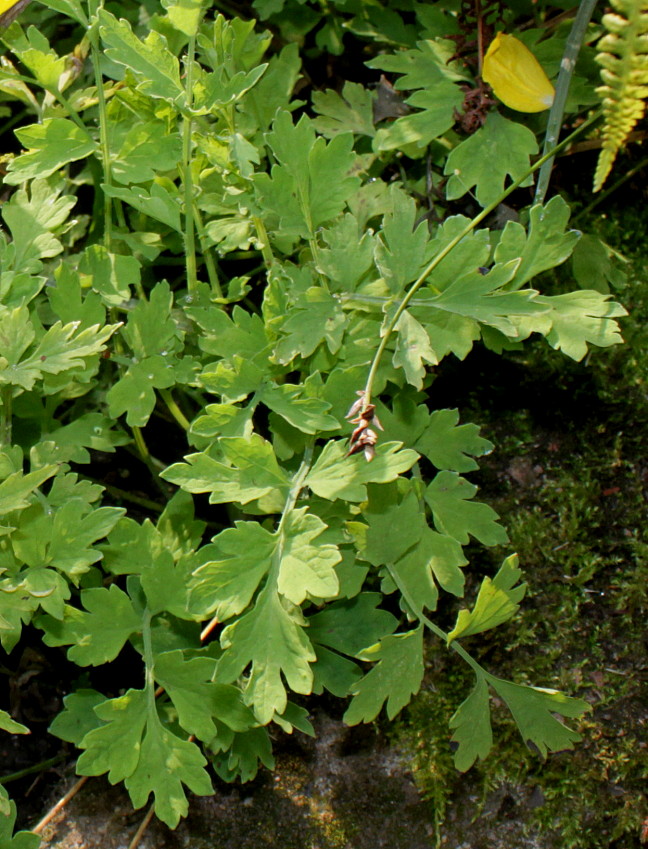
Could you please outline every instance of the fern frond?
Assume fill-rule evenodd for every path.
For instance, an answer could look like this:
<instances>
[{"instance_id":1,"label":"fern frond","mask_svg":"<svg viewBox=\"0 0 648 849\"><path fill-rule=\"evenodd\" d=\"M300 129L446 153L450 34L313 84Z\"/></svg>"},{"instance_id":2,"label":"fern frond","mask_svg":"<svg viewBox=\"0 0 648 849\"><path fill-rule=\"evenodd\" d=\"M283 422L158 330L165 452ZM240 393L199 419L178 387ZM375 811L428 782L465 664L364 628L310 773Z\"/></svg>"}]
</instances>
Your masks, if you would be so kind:
<instances>
[{"instance_id":1,"label":"fern frond","mask_svg":"<svg viewBox=\"0 0 648 849\"><path fill-rule=\"evenodd\" d=\"M605 121L603 132L603 143L594 178L594 192L600 189L609 173L620 148L637 122L642 118L645 108L645 100L648 96L648 2L644 0L611 0L616 13L605 14L602 20L607 32L598 45L600 51L596 58L601 67L601 78L605 84L596 90L601 95Z\"/></svg>"}]
</instances>

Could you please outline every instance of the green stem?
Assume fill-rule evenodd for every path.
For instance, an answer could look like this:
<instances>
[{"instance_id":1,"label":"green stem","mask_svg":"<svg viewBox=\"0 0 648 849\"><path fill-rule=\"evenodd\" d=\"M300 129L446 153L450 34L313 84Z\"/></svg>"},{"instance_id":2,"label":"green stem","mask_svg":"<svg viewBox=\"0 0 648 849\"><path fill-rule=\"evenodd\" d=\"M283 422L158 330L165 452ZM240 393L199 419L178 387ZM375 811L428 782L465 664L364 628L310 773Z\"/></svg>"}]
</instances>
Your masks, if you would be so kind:
<instances>
[{"instance_id":1,"label":"green stem","mask_svg":"<svg viewBox=\"0 0 648 849\"><path fill-rule=\"evenodd\" d=\"M447 644L448 642L448 635L431 620L412 596L407 588L400 579L396 570L391 566L387 566L389 573L405 600L416 617L428 627L428 629ZM449 645L477 674L484 675L488 675L478 662L455 640Z\"/></svg>"},{"instance_id":2,"label":"green stem","mask_svg":"<svg viewBox=\"0 0 648 849\"><path fill-rule=\"evenodd\" d=\"M110 153L108 138L108 123L106 109L106 101L100 65L100 58L101 52L99 43L98 32L96 26L91 26L88 31L88 35L90 42L90 52L97 92L101 157L103 170L103 182L109 188L112 184L112 175ZM104 219L104 234L103 241L106 248L110 249L112 242L112 199L109 194L103 191Z\"/></svg>"},{"instance_id":3,"label":"green stem","mask_svg":"<svg viewBox=\"0 0 648 849\"><path fill-rule=\"evenodd\" d=\"M211 290L213 295L221 300L224 296L223 291L220 284L218 268L213 256L213 250L208 247L201 215L199 210L194 203L193 212L199 238L201 251L205 261Z\"/></svg>"},{"instance_id":4,"label":"green stem","mask_svg":"<svg viewBox=\"0 0 648 849\"><path fill-rule=\"evenodd\" d=\"M13 389L13 385L3 385L0 394L0 448L7 448L11 447L12 441L12 411Z\"/></svg>"},{"instance_id":5,"label":"green stem","mask_svg":"<svg viewBox=\"0 0 648 849\"><path fill-rule=\"evenodd\" d=\"M129 502L156 513L162 513L165 508L156 502L146 498L138 496L131 492L97 480L88 477L84 475L82 479L91 481L101 487L112 496L121 500Z\"/></svg>"},{"instance_id":6,"label":"green stem","mask_svg":"<svg viewBox=\"0 0 648 849\"><path fill-rule=\"evenodd\" d=\"M196 37L192 34L189 38L187 50L185 83L186 103L186 109L183 119L182 141L183 145L183 175L185 222L185 231L184 235L187 282L188 293L194 293L197 288L197 270L193 194L193 185L191 167L192 135L193 121L191 117L191 111L193 99L193 75L195 56Z\"/></svg>"},{"instance_id":7,"label":"green stem","mask_svg":"<svg viewBox=\"0 0 648 849\"><path fill-rule=\"evenodd\" d=\"M153 458L149 451L145 441L140 427L133 426L132 431L137 450L137 454L142 461L148 468L154 482L161 494L167 499L169 494L165 491L159 478L159 471L165 467L163 463Z\"/></svg>"},{"instance_id":8,"label":"green stem","mask_svg":"<svg viewBox=\"0 0 648 849\"><path fill-rule=\"evenodd\" d=\"M152 615L146 607L143 614L142 632L143 640L143 656L145 664L145 688L147 700L147 704L149 712L157 716L157 711L155 705L154 655L152 646L151 623Z\"/></svg>"},{"instance_id":9,"label":"green stem","mask_svg":"<svg viewBox=\"0 0 648 849\"><path fill-rule=\"evenodd\" d=\"M74 108L66 97L54 86L47 85L32 77L26 75L15 73L8 74L4 73L0 73L0 79L14 80L18 80L35 87L40 88L47 92L59 102L63 107L71 120L83 131L84 135L94 143L94 138L83 122L78 113ZM7 129L3 124L3 132Z\"/></svg>"},{"instance_id":10,"label":"green stem","mask_svg":"<svg viewBox=\"0 0 648 849\"><path fill-rule=\"evenodd\" d=\"M556 84L554 100L549 114L543 150L543 155L555 151L563 120L564 110L575 65L597 0L581 0L569 35L565 47ZM538 176L534 203L543 203L548 187L554 159L553 155L543 163Z\"/></svg>"},{"instance_id":11,"label":"green stem","mask_svg":"<svg viewBox=\"0 0 648 849\"><path fill-rule=\"evenodd\" d=\"M474 218L436 255L415 281L401 301L393 316L384 329L380 343L372 361L364 392L364 400L365 408L370 404L374 381L383 355L391 335L397 324L399 319L410 303L414 295L421 287L431 273L452 250L489 215L498 207L500 203L514 191L525 183L529 177L549 159L561 150L569 146L575 138L592 125L600 117L601 113L597 112L549 152L543 156L522 176L508 187L496 200L486 207Z\"/></svg>"},{"instance_id":12,"label":"green stem","mask_svg":"<svg viewBox=\"0 0 648 849\"><path fill-rule=\"evenodd\" d=\"M64 753L10 774L3 776L0 780L0 786L22 778L26 776L34 773L43 771L65 759L66 755Z\"/></svg>"},{"instance_id":13,"label":"green stem","mask_svg":"<svg viewBox=\"0 0 648 849\"><path fill-rule=\"evenodd\" d=\"M252 219L256 230L257 236L262 246L261 251L267 271L270 270L274 262L274 258L269 244L269 240L266 228L262 219L254 215Z\"/></svg>"},{"instance_id":14,"label":"green stem","mask_svg":"<svg viewBox=\"0 0 648 849\"><path fill-rule=\"evenodd\" d=\"M171 392L167 389L158 389L160 396L164 401L170 413L182 428L187 432L190 428L191 424L185 416L177 404Z\"/></svg>"},{"instance_id":15,"label":"green stem","mask_svg":"<svg viewBox=\"0 0 648 849\"><path fill-rule=\"evenodd\" d=\"M270 574L276 579L278 575L284 551L285 540L284 533L285 525L289 515L294 508L296 502L303 487L305 479L309 471L312 460L314 447L314 439L311 439L306 445L302 462L292 481L291 487L287 496L277 530L278 544L275 549L270 570Z\"/></svg>"}]
</instances>

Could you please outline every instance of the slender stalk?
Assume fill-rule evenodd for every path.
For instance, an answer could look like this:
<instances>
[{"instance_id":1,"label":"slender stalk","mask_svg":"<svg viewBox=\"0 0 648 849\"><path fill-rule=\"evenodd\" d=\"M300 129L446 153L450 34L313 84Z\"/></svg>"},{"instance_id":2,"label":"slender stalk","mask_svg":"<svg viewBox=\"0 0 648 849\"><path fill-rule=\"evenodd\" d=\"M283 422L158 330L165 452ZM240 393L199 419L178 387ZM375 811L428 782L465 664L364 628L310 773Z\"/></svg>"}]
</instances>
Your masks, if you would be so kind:
<instances>
[{"instance_id":1,"label":"slender stalk","mask_svg":"<svg viewBox=\"0 0 648 849\"><path fill-rule=\"evenodd\" d=\"M397 572L392 566L388 566L387 568L391 576L406 602L418 619L428 627L433 633L447 644L448 637L447 633L440 628L424 613L422 608L416 601L401 580ZM479 663L455 640L449 646L476 672L483 675L485 672Z\"/></svg>"},{"instance_id":2,"label":"slender stalk","mask_svg":"<svg viewBox=\"0 0 648 849\"><path fill-rule=\"evenodd\" d=\"M562 124L566 101L577 58L581 48L589 22L596 4L596 0L581 0L569 35L565 47L556 84L555 97L549 114L543 149L543 155L555 150ZM548 187L554 159L553 155L544 162L539 172L534 203L543 203Z\"/></svg>"},{"instance_id":3,"label":"slender stalk","mask_svg":"<svg viewBox=\"0 0 648 849\"><path fill-rule=\"evenodd\" d=\"M4 776L0 780L0 785L4 785L13 781L34 773L43 771L65 759L65 754L61 754L26 768Z\"/></svg>"},{"instance_id":4,"label":"slender stalk","mask_svg":"<svg viewBox=\"0 0 648 849\"><path fill-rule=\"evenodd\" d=\"M153 713L157 718L157 711L155 705L155 696L154 661L154 655L152 643L151 624L152 615L147 607L143 612L142 625L143 649L143 657L145 664L145 687L147 702L149 713Z\"/></svg>"},{"instance_id":5,"label":"slender stalk","mask_svg":"<svg viewBox=\"0 0 648 849\"><path fill-rule=\"evenodd\" d=\"M150 499L138 496L131 492L112 485L97 481L84 475L82 479L88 480L100 486L111 495L121 500L129 502L138 506L157 513L162 513L165 507Z\"/></svg>"},{"instance_id":6,"label":"slender stalk","mask_svg":"<svg viewBox=\"0 0 648 849\"><path fill-rule=\"evenodd\" d=\"M466 225L464 229L445 246L433 259L414 282L402 300L384 329L380 343L372 361L364 392L365 409L370 404L374 381L383 355L391 335L403 313L411 302L414 295L421 287L429 275L452 250L480 223L492 213L506 197L518 188L539 168L550 158L571 144L572 140L599 119L601 112L597 112L581 125L565 139L557 145L548 153L541 157L530 169L503 192L497 200L492 203Z\"/></svg>"},{"instance_id":7,"label":"slender stalk","mask_svg":"<svg viewBox=\"0 0 648 849\"><path fill-rule=\"evenodd\" d=\"M183 175L184 195L185 229L184 237L185 245L185 256L188 293L194 293L197 288L197 271L193 193L193 185L191 167L192 137L192 128L193 122L190 116L193 99L193 75L195 56L196 37L192 34L189 38L187 50L185 83L186 103L186 111L183 118L182 138L183 150Z\"/></svg>"},{"instance_id":8,"label":"slender stalk","mask_svg":"<svg viewBox=\"0 0 648 849\"><path fill-rule=\"evenodd\" d=\"M79 127L88 138L94 142L94 139L77 112L66 97L61 93L57 87L45 84L34 78L24 74L0 72L0 80L18 80L35 87L40 88L47 92L61 104L67 113L69 118ZM17 121L12 121L3 125L3 132L6 132L9 127Z\"/></svg>"},{"instance_id":9,"label":"slender stalk","mask_svg":"<svg viewBox=\"0 0 648 849\"><path fill-rule=\"evenodd\" d=\"M97 106L99 113L99 141L101 152L101 162L103 169L103 180L106 186L112 186L112 168L110 160L110 148L108 142L108 118L106 112L106 97L103 87L103 81L99 64L101 53L99 46L99 35L96 27L91 27L88 31L88 36L90 40L90 55L95 78L95 85L97 89ZM104 233L103 242L109 250L112 243L112 199L109 194L103 191L104 211Z\"/></svg>"},{"instance_id":10,"label":"slender stalk","mask_svg":"<svg viewBox=\"0 0 648 849\"><path fill-rule=\"evenodd\" d=\"M191 424L180 409L175 400L171 392L167 389L159 389L158 391L161 397L164 401L170 413L182 428L187 432L190 428Z\"/></svg>"},{"instance_id":11,"label":"slender stalk","mask_svg":"<svg viewBox=\"0 0 648 849\"><path fill-rule=\"evenodd\" d=\"M207 247L207 243L202 219L200 212L195 203L193 209L194 218L197 228L198 236L200 243L201 252L204 258L212 294L218 298L223 298L224 293L220 284L217 264L214 259L213 250Z\"/></svg>"},{"instance_id":12,"label":"slender stalk","mask_svg":"<svg viewBox=\"0 0 648 849\"><path fill-rule=\"evenodd\" d=\"M150 822L155 812L155 806L153 803L148 810L146 815L140 824L133 838L129 844L128 849L136 849Z\"/></svg>"},{"instance_id":13,"label":"slender stalk","mask_svg":"<svg viewBox=\"0 0 648 849\"><path fill-rule=\"evenodd\" d=\"M0 393L0 447L5 448L9 448L12 443L12 409L13 389L12 385L7 384L2 386Z\"/></svg>"},{"instance_id":14,"label":"slender stalk","mask_svg":"<svg viewBox=\"0 0 648 849\"><path fill-rule=\"evenodd\" d=\"M168 499L168 494L164 489L159 478L159 471L165 466L160 461L153 458L149 451L145 441L140 427L133 426L132 431L137 451L137 455L142 460L149 470L153 480L161 494Z\"/></svg>"},{"instance_id":15,"label":"slender stalk","mask_svg":"<svg viewBox=\"0 0 648 849\"><path fill-rule=\"evenodd\" d=\"M261 251L267 271L270 270L274 262L274 258L269 243L269 239L263 220L257 216L253 216L253 221L257 234L257 236L262 246Z\"/></svg>"},{"instance_id":16,"label":"slender stalk","mask_svg":"<svg viewBox=\"0 0 648 849\"><path fill-rule=\"evenodd\" d=\"M38 823L32 830L36 834L40 834L49 823L81 789L88 780L90 776L82 776L72 787L48 812Z\"/></svg>"}]
</instances>

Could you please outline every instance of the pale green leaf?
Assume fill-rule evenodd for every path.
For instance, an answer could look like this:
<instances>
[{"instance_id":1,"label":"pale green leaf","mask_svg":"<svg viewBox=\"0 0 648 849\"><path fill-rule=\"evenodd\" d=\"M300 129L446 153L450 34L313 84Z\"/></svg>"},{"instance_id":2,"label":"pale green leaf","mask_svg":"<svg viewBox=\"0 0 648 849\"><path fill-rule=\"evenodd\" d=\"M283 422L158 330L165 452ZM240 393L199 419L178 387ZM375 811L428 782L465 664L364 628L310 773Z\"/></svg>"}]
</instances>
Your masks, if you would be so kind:
<instances>
[{"instance_id":1,"label":"pale green leaf","mask_svg":"<svg viewBox=\"0 0 648 849\"><path fill-rule=\"evenodd\" d=\"M478 468L477 463L472 458L490 453L493 447L492 443L479 436L479 427L473 423L458 425L459 415L457 409L435 410L429 417L429 422L425 430L415 441L414 446L423 454L439 469L444 469L460 472L472 471Z\"/></svg>"},{"instance_id":2,"label":"pale green leaf","mask_svg":"<svg viewBox=\"0 0 648 849\"><path fill-rule=\"evenodd\" d=\"M576 230L565 231L569 220L570 208L561 195L556 195L544 206L537 204L532 206L529 213L528 236L522 224L512 221L507 222L496 247L494 258L497 263L504 263L516 258L522 259L509 288L519 288L526 282L542 272L560 265L569 257L580 238L580 233Z\"/></svg>"},{"instance_id":3,"label":"pale green leaf","mask_svg":"<svg viewBox=\"0 0 648 849\"><path fill-rule=\"evenodd\" d=\"M183 102L185 94L181 81L178 59L170 52L162 35L152 30L143 42L135 36L127 20L118 20L104 9L99 9L100 32L102 39L108 46L105 52L108 58L132 71L138 81L138 89L154 98L160 98L173 102Z\"/></svg>"},{"instance_id":4,"label":"pale green leaf","mask_svg":"<svg viewBox=\"0 0 648 849\"><path fill-rule=\"evenodd\" d=\"M543 758L549 753L573 748L573 744L581 739L580 735L555 718L554 713L565 717L576 718L592 708L583 700L569 697L555 690L519 685L489 675L487 680L509 707L525 743L535 745Z\"/></svg>"},{"instance_id":5,"label":"pale green leaf","mask_svg":"<svg viewBox=\"0 0 648 849\"><path fill-rule=\"evenodd\" d=\"M62 118L47 118L43 123L16 130L16 134L28 152L20 155L10 162L8 166L9 173L4 176L4 182L11 185L19 185L27 180L48 177L65 164L85 158L95 151L96 144L92 137L70 120Z\"/></svg>"},{"instance_id":6,"label":"pale green leaf","mask_svg":"<svg viewBox=\"0 0 648 849\"><path fill-rule=\"evenodd\" d=\"M11 734L29 734L30 730L22 724L16 721L5 711L0 709L0 729Z\"/></svg>"},{"instance_id":7,"label":"pale green leaf","mask_svg":"<svg viewBox=\"0 0 648 849\"><path fill-rule=\"evenodd\" d=\"M418 389L423 388L423 381L426 371L424 363L434 365L438 363L438 359L431 345L429 336L425 328L406 310L402 314L396 325L397 337L392 361L395 368L403 368L407 381Z\"/></svg>"},{"instance_id":8,"label":"pale green leaf","mask_svg":"<svg viewBox=\"0 0 648 849\"><path fill-rule=\"evenodd\" d=\"M456 624L447 637L448 644L455 639L479 633L493 628L509 620L517 611L526 591L526 584L516 585L522 573L517 566L517 555L512 555L505 559L497 574L492 580L487 576L483 579L473 610L460 610L458 614Z\"/></svg>"},{"instance_id":9,"label":"pale green leaf","mask_svg":"<svg viewBox=\"0 0 648 849\"><path fill-rule=\"evenodd\" d=\"M194 571L195 579L192 588L192 602L200 607L206 617L215 613L221 622L241 612L247 608L260 582L269 569L275 549L276 542L272 534L255 522L239 522L232 528L227 528L215 537L212 544L201 548L197 556L201 558L201 565Z\"/></svg>"}]
</instances>

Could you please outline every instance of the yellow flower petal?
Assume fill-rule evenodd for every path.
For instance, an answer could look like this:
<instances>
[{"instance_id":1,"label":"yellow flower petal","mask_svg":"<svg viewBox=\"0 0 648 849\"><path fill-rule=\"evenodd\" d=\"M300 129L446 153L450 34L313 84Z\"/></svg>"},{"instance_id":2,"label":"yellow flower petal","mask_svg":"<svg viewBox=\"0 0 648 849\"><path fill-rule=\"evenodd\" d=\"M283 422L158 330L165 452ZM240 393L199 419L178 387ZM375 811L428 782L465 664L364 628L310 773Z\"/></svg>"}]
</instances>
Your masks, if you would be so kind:
<instances>
[{"instance_id":1,"label":"yellow flower petal","mask_svg":"<svg viewBox=\"0 0 648 849\"><path fill-rule=\"evenodd\" d=\"M490 45L483 61L482 78L491 86L496 97L509 107L517 111L528 112L539 112L551 107L554 97L554 89L541 66L535 57L522 42L513 36L502 33L498 33Z\"/></svg>"}]
</instances>

